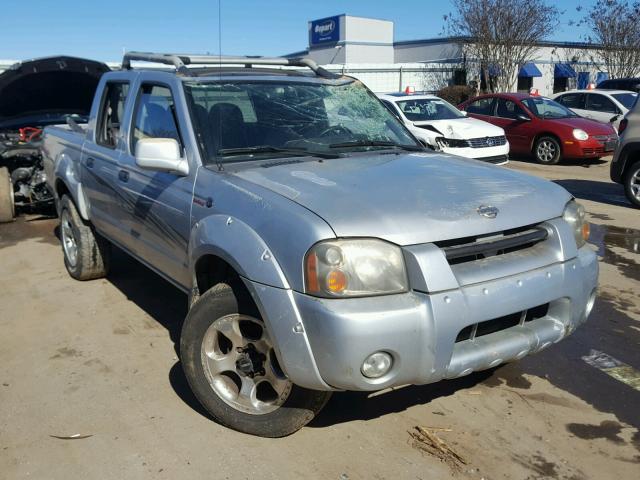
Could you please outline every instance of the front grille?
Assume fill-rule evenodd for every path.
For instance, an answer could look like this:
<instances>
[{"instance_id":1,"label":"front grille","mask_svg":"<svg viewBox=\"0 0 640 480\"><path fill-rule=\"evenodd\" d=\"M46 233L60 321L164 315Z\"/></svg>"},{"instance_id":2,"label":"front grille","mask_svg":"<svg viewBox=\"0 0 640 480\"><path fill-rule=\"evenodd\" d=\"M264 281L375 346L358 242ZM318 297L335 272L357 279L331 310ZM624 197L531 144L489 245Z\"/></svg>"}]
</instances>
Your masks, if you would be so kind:
<instances>
[{"instance_id":1,"label":"front grille","mask_svg":"<svg viewBox=\"0 0 640 480\"><path fill-rule=\"evenodd\" d=\"M604 147L599 147L595 148L583 148L582 151L584 156L599 155L604 155L605 151Z\"/></svg>"},{"instance_id":2,"label":"front grille","mask_svg":"<svg viewBox=\"0 0 640 480\"><path fill-rule=\"evenodd\" d=\"M549 308L549 304L548 303L526 310L504 316L470 325L461 330L457 336L455 342L457 343L477 338L520 325L523 325L534 320L541 318L547 315Z\"/></svg>"},{"instance_id":3,"label":"front grille","mask_svg":"<svg viewBox=\"0 0 640 480\"><path fill-rule=\"evenodd\" d=\"M434 243L442 249L450 265L469 262L522 250L529 248L545 240L549 236L546 228L539 226L529 226L486 235L439 242Z\"/></svg>"},{"instance_id":4,"label":"front grille","mask_svg":"<svg viewBox=\"0 0 640 480\"><path fill-rule=\"evenodd\" d=\"M506 136L495 136L493 137L487 137L468 139L454 139L442 137L438 137L436 141L441 148L469 148L467 147L476 148L484 148L488 147L501 146L506 144Z\"/></svg>"},{"instance_id":5,"label":"front grille","mask_svg":"<svg viewBox=\"0 0 640 480\"><path fill-rule=\"evenodd\" d=\"M591 137L603 143L611 141L616 141L618 137L614 134L610 134L612 135L594 135Z\"/></svg>"},{"instance_id":6,"label":"front grille","mask_svg":"<svg viewBox=\"0 0 640 480\"><path fill-rule=\"evenodd\" d=\"M472 148L483 148L490 147L501 146L506 144L506 136L495 136L493 137L474 138L467 140L468 144Z\"/></svg>"}]
</instances>

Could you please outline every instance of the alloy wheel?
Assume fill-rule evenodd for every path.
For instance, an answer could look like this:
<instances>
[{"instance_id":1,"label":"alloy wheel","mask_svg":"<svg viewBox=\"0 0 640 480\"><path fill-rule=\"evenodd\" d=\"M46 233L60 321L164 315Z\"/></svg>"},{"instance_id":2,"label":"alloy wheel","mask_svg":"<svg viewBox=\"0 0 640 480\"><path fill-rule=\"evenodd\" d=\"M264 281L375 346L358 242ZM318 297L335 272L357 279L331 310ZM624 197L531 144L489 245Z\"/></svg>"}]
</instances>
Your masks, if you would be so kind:
<instances>
[{"instance_id":1,"label":"alloy wheel","mask_svg":"<svg viewBox=\"0 0 640 480\"><path fill-rule=\"evenodd\" d=\"M278 363L272 343L262 322L252 317L239 314L232 314L216 319L205 333L201 346L201 358L203 369L211 387L220 399L235 409L249 414L260 415L275 411L287 400L293 385L286 377Z\"/></svg>"},{"instance_id":2,"label":"alloy wheel","mask_svg":"<svg viewBox=\"0 0 640 480\"><path fill-rule=\"evenodd\" d=\"M68 262L73 267L75 267L77 263L78 249L74 231L71 224L71 220L69 212L65 209L62 213L61 218L61 233L63 249Z\"/></svg>"},{"instance_id":3,"label":"alloy wheel","mask_svg":"<svg viewBox=\"0 0 640 480\"><path fill-rule=\"evenodd\" d=\"M557 152L556 145L551 141L547 140L543 140L538 144L537 151L537 155L540 160L544 162L550 162L555 156Z\"/></svg>"},{"instance_id":4,"label":"alloy wheel","mask_svg":"<svg viewBox=\"0 0 640 480\"><path fill-rule=\"evenodd\" d=\"M640 202L640 167L634 172L632 173L629 182L629 186L632 194L636 200Z\"/></svg>"}]
</instances>

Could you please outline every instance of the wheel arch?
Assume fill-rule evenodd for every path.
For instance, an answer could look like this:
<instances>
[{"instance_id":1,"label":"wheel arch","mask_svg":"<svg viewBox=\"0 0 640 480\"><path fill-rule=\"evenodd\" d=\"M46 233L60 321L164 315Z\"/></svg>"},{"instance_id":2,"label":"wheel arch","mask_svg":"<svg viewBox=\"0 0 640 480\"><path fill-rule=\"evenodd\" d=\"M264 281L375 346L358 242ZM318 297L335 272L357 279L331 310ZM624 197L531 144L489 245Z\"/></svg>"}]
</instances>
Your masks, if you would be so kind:
<instances>
[{"instance_id":1,"label":"wheel arch","mask_svg":"<svg viewBox=\"0 0 640 480\"><path fill-rule=\"evenodd\" d=\"M82 219L89 221L89 207L86 201L83 189L77 169L78 160L74 160L63 152L55 162L55 169L54 173L55 177L54 186L55 190L56 208L59 209L59 202L62 194L68 194L74 202Z\"/></svg>"},{"instance_id":2,"label":"wheel arch","mask_svg":"<svg viewBox=\"0 0 640 480\"><path fill-rule=\"evenodd\" d=\"M199 289L195 294L202 293L200 287L211 287L213 283L231 272L252 281L279 288L290 288L289 283L278 262L266 243L255 230L240 220L225 215L212 215L195 223L190 236L189 248L193 287ZM212 269L218 273L213 274L205 272Z\"/></svg>"},{"instance_id":3,"label":"wheel arch","mask_svg":"<svg viewBox=\"0 0 640 480\"><path fill-rule=\"evenodd\" d=\"M562 142L558 134L551 132L547 131L543 131L535 135L531 143L530 148L531 153L535 154L534 150L535 146L540 138L548 136L554 138L558 142L560 149L560 154L562 157L563 151L563 147Z\"/></svg>"},{"instance_id":4,"label":"wheel arch","mask_svg":"<svg viewBox=\"0 0 640 480\"><path fill-rule=\"evenodd\" d=\"M619 156L620 167L619 170L619 179L615 181L622 181L626 174L629 168L635 163L640 161L640 142L630 142L625 145L622 150Z\"/></svg>"}]
</instances>

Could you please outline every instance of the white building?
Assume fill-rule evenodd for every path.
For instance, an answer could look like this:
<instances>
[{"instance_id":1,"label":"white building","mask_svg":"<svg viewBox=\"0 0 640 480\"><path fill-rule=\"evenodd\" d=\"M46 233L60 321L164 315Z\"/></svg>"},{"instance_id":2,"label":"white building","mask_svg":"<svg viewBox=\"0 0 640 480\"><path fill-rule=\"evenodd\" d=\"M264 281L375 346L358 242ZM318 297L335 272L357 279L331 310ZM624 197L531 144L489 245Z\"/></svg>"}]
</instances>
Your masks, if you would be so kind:
<instances>
[{"instance_id":1,"label":"white building","mask_svg":"<svg viewBox=\"0 0 640 480\"><path fill-rule=\"evenodd\" d=\"M394 41L394 25L392 21L351 16L344 14L308 22L309 44L307 49L286 55L287 57L308 56L333 71L340 71L359 78L376 92L387 92L403 90L408 86L425 91L436 91L447 85L464 85L472 81L480 81L480 69L478 63L466 55L467 46L473 39L462 37L442 37L418 40ZM527 91L531 88L537 88L541 94L545 95L575 87L585 87L590 83L595 83L608 77L604 67L593 61L594 46L585 43L544 41L538 44L538 50L524 67L520 69L518 81L514 83L512 90Z\"/></svg>"}]
</instances>

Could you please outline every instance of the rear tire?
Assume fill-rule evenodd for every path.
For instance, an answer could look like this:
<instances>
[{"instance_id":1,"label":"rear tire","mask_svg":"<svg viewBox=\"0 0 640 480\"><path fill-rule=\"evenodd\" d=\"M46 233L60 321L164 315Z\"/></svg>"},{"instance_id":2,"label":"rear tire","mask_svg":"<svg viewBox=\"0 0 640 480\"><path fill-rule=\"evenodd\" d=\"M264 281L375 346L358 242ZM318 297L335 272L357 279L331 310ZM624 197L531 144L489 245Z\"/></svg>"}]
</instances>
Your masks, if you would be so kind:
<instances>
[{"instance_id":1,"label":"rear tire","mask_svg":"<svg viewBox=\"0 0 640 480\"><path fill-rule=\"evenodd\" d=\"M110 261L111 247L108 241L97 234L92 225L81 218L73 202L68 195L63 195L60 205L60 236L64 257L65 266L69 274L74 278L82 281L104 277L108 273Z\"/></svg>"},{"instance_id":2,"label":"rear tire","mask_svg":"<svg viewBox=\"0 0 640 480\"><path fill-rule=\"evenodd\" d=\"M537 161L542 164L548 165L557 164L561 157L561 148L557 139L550 136L542 136L535 143L533 153Z\"/></svg>"},{"instance_id":3,"label":"rear tire","mask_svg":"<svg viewBox=\"0 0 640 480\"><path fill-rule=\"evenodd\" d=\"M5 166L0 169L0 223L3 223L13 221L15 214L15 210L13 186L8 170Z\"/></svg>"},{"instance_id":4,"label":"rear tire","mask_svg":"<svg viewBox=\"0 0 640 480\"><path fill-rule=\"evenodd\" d=\"M331 396L331 392L309 390L295 385L286 378L278 363L271 340L257 309L240 280L235 280L231 285L223 283L217 285L205 293L194 303L185 320L182 330L180 344L180 355L185 375L195 396L216 422L238 431L263 437L282 437L294 433L314 418Z\"/></svg>"},{"instance_id":5,"label":"rear tire","mask_svg":"<svg viewBox=\"0 0 640 480\"><path fill-rule=\"evenodd\" d=\"M636 207L640 208L640 161L635 161L627 170L624 176L623 183L626 195L629 201Z\"/></svg>"}]
</instances>

